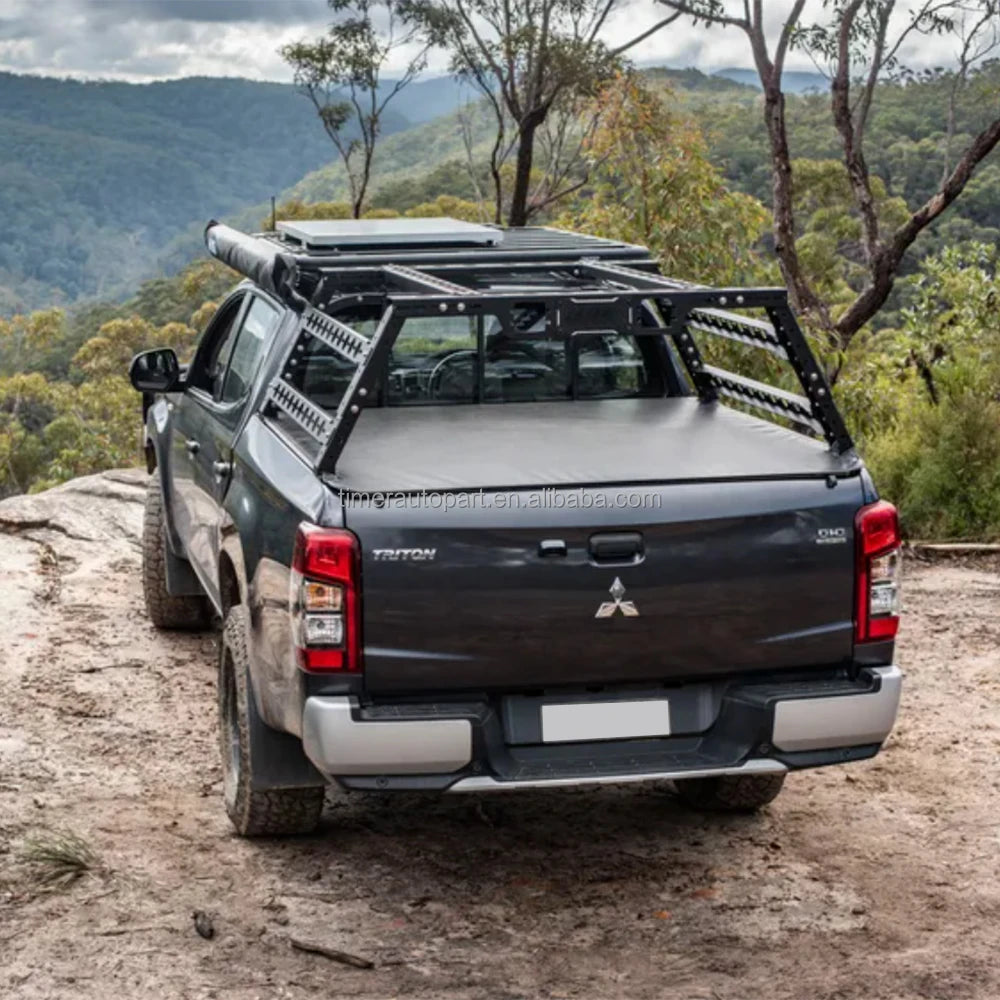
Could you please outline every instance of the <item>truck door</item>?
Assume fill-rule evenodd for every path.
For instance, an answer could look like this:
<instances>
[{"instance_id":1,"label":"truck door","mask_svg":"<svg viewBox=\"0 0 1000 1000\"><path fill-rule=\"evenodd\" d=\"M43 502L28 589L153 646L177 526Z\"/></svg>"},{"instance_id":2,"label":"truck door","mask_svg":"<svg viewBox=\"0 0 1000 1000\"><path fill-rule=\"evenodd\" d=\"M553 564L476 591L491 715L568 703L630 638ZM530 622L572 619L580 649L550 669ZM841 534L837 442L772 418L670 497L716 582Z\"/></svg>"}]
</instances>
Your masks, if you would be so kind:
<instances>
[{"instance_id":1,"label":"truck door","mask_svg":"<svg viewBox=\"0 0 1000 1000\"><path fill-rule=\"evenodd\" d=\"M185 553L197 569L202 561L196 556L201 543L200 530L206 515L195 485L197 464L205 433L206 409L212 405L216 391L221 389L221 381L248 296L247 290L241 290L224 301L202 336L193 360L188 368L186 390L176 401L172 422L170 483L175 524L186 549Z\"/></svg>"},{"instance_id":2,"label":"truck door","mask_svg":"<svg viewBox=\"0 0 1000 1000\"><path fill-rule=\"evenodd\" d=\"M198 399L199 413L192 420L192 430L198 443L193 462L192 500L198 519L191 537L195 539L190 556L201 578L217 598L223 503L232 475L233 444L242 427L251 391L261 362L279 325L281 311L261 296L251 293L240 315L227 352L224 369L218 373L211 398Z\"/></svg>"}]
</instances>

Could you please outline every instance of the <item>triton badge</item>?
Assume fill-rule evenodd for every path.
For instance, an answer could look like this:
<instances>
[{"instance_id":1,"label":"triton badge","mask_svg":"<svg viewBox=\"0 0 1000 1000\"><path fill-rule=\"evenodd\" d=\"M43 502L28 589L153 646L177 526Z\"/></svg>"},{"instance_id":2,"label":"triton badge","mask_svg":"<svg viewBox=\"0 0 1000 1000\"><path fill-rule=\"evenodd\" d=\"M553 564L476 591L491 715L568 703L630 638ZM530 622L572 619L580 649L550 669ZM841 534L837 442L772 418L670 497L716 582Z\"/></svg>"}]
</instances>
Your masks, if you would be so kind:
<instances>
[{"instance_id":1,"label":"triton badge","mask_svg":"<svg viewBox=\"0 0 1000 1000\"><path fill-rule=\"evenodd\" d=\"M609 589L614 600L602 602L595 615L596 618L604 618L613 617L619 610L626 617L639 617L639 612L634 602L622 600L626 589L617 576Z\"/></svg>"}]
</instances>

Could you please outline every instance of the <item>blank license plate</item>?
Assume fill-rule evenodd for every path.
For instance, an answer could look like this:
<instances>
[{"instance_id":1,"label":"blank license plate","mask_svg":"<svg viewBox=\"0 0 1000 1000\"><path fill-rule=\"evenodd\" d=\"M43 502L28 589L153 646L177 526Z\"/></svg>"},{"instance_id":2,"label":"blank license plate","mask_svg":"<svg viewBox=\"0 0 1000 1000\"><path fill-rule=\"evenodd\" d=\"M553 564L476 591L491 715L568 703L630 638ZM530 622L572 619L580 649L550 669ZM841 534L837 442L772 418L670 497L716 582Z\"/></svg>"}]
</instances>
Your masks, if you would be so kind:
<instances>
[{"instance_id":1,"label":"blank license plate","mask_svg":"<svg viewBox=\"0 0 1000 1000\"><path fill-rule=\"evenodd\" d=\"M541 706L542 740L548 743L640 738L670 735L669 701L665 699L635 701L591 702L564 704L549 704Z\"/></svg>"}]
</instances>

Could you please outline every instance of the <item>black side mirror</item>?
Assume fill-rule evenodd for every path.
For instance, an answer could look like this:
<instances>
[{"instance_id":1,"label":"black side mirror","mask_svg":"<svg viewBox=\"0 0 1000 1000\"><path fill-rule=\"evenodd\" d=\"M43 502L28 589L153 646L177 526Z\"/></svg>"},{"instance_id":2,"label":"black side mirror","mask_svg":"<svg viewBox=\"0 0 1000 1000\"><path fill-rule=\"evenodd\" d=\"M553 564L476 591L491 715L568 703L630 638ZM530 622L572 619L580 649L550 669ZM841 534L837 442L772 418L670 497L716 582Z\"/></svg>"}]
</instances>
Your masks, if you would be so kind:
<instances>
[{"instance_id":1,"label":"black side mirror","mask_svg":"<svg viewBox=\"0 0 1000 1000\"><path fill-rule=\"evenodd\" d=\"M180 389L183 381L179 364L175 351L169 347L142 352L133 358L129 368L129 378L134 388L143 393L162 393Z\"/></svg>"}]
</instances>

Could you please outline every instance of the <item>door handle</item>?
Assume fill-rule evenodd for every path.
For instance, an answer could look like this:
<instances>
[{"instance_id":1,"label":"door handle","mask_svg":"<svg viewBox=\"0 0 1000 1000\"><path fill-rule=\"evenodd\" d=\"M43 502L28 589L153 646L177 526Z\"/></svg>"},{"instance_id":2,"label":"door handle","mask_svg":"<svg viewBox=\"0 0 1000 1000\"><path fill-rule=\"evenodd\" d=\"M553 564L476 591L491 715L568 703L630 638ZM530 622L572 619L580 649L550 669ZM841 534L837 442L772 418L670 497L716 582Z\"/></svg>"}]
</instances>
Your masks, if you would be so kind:
<instances>
[{"instance_id":1,"label":"door handle","mask_svg":"<svg viewBox=\"0 0 1000 1000\"><path fill-rule=\"evenodd\" d=\"M230 474L232 469L232 466L230 462L219 460L217 460L212 462L212 467L215 474L216 478L221 479Z\"/></svg>"},{"instance_id":2,"label":"door handle","mask_svg":"<svg viewBox=\"0 0 1000 1000\"><path fill-rule=\"evenodd\" d=\"M194 455L200 451L200 443L193 439L188 439L186 442L186 449L188 453Z\"/></svg>"}]
</instances>

